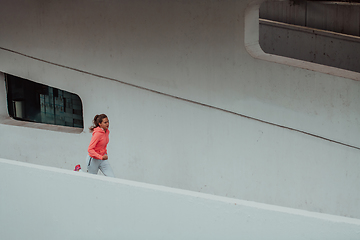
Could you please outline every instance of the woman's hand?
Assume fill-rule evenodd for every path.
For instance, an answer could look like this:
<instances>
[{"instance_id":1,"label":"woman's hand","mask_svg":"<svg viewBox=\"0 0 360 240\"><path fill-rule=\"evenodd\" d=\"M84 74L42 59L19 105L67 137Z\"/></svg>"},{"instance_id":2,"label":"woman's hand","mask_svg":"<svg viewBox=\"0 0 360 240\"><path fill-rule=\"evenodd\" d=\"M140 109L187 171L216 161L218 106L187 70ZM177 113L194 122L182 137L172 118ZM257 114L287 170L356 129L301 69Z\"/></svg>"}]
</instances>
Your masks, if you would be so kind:
<instances>
[{"instance_id":1,"label":"woman's hand","mask_svg":"<svg viewBox=\"0 0 360 240\"><path fill-rule=\"evenodd\" d=\"M105 154L102 158L102 160L107 160L108 158L109 157Z\"/></svg>"}]
</instances>

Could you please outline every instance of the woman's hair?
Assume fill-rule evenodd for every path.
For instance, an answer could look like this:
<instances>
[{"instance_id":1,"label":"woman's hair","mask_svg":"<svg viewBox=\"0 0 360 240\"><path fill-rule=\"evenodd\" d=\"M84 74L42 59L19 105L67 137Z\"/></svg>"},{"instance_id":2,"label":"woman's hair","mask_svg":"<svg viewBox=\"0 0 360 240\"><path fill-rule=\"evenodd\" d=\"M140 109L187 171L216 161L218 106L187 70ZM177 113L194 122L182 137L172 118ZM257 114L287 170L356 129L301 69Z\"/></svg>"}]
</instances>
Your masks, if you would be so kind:
<instances>
[{"instance_id":1,"label":"woman's hair","mask_svg":"<svg viewBox=\"0 0 360 240\"><path fill-rule=\"evenodd\" d=\"M99 123L102 123L103 119L108 117L104 114L99 114L101 115L96 115L93 120L93 125L90 127L89 128L90 132L93 132L94 129L99 126Z\"/></svg>"}]
</instances>

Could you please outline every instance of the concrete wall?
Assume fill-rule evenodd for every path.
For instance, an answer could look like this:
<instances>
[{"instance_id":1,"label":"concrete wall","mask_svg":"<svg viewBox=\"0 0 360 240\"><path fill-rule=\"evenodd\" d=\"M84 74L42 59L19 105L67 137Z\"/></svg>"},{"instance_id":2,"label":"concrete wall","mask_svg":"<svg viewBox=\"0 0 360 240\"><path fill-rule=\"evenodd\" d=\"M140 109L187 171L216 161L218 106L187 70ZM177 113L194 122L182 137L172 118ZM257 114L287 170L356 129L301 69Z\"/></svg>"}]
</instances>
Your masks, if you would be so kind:
<instances>
[{"instance_id":1,"label":"concrete wall","mask_svg":"<svg viewBox=\"0 0 360 240\"><path fill-rule=\"evenodd\" d=\"M261 4L259 11L260 22L259 35L260 46L265 53L278 55L344 69L360 73L360 66L358 54L360 47L360 40L359 36L360 24L360 3L322 2L316 2L304 1L300 2L288 1L266 1Z\"/></svg>"},{"instance_id":2,"label":"concrete wall","mask_svg":"<svg viewBox=\"0 0 360 240\"><path fill-rule=\"evenodd\" d=\"M258 47L258 40L248 41L247 35L258 38L258 20L255 16L260 2L226 0L222 1L197 0L193 1L110 1L85 0L65 1L36 1L3 0L0 9L0 71L75 93L83 100L84 126L90 126L93 115L104 112L109 116L111 133L108 149L111 164L117 177L132 180L277 205L358 218L360 217L359 169L360 99L360 83L351 79L254 58L247 50L249 45ZM72 169L77 164L83 164L91 134L85 129L80 133L65 128L15 122L8 118L5 101L5 85L1 83L0 157L14 160L67 169Z\"/></svg>"},{"instance_id":3,"label":"concrete wall","mask_svg":"<svg viewBox=\"0 0 360 240\"><path fill-rule=\"evenodd\" d=\"M348 70L360 73L360 58L358 54L360 50L360 37L356 37L319 30L271 21L261 19L259 29L260 27L259 38L260 45L263 51L269 54L273 54L297 59L339 68Z\"/></svg>"},{"instance_id":4,"label":"concrete wall","mask_svg":"<svg viewBox=\"0 0 360 240\"><path fill-rule=\"evenodd\" d=\"M266 1L261 5L259 13L261 18L292 24L325 30L349 35L360 36L360 4L355 2L327 1Z\"/></svg>"},{"instance_id":5,"label":"concrete wall","mask_svg":"<svg viewBox=\"0 0 360 240\"><path fill-rule=\"evenodd\" d=\"M156 239L237 239L241 238L250 239L292 239L296 240L313 239L360 239L360 220L324 214L315 213L222 197L118 179L114 179L66 170L0 159L0 226L2 239L45 239Z\"/></svg>"}]
</instances>

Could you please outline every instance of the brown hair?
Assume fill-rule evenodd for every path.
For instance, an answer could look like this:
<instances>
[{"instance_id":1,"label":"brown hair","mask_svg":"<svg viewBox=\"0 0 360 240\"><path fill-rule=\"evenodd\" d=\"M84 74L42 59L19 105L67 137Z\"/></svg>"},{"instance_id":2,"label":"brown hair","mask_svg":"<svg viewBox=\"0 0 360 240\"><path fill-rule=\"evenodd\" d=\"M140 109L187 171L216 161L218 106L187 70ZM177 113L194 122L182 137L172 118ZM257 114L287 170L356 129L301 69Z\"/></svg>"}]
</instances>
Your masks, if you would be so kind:
<instances>
[{"instance_id":1,"label":"brown hair","mask_svg":"<svg viewBox=\"0 0 360 240\"><path fill-rule=\"evenodd\" d=\"M93 120L93 125L90 127L89 128L90 132L93 132L94 129L99 126L99 123L102 123L103 119L108 117L104 114L99 114L101 115L96 115Z\"/></svg>"}]
</instances>

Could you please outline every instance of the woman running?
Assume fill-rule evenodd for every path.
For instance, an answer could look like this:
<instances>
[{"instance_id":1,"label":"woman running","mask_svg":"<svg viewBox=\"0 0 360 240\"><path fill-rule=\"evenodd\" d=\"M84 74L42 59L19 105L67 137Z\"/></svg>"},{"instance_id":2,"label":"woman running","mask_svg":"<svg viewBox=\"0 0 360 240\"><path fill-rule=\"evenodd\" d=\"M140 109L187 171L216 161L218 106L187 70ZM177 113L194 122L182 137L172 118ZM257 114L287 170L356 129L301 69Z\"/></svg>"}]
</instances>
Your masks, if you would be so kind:
<instances>
[{"instance_id":1,"label":"woman running","mask_svg":"<svg viewBox=\"0 0 360 240\"><path fill-rule=\"evenodd\" d=\"M89 129L92 133L92 137L88 149L88 155L86 160L87 166L87 172L93 174L97 174L99 169L105 176L114 177L113 171L108 161L107 149L106 148L109 141L109 120L105 114L95 115L93 122L93 125Z\"/></svg>"}]
</instances>

